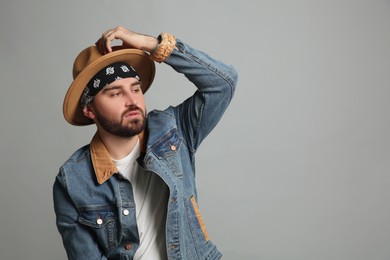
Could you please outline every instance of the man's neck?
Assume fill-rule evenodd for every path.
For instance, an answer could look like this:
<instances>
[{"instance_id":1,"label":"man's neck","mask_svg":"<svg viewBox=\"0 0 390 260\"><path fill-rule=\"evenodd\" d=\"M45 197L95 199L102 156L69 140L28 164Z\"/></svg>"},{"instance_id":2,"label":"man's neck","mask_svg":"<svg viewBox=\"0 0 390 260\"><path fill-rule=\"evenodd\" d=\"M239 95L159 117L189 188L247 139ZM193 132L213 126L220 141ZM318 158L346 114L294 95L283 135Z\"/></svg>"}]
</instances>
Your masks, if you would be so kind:
<instances>
[{"instance_id":1,"label":"man's neck","mask_svg":"<svg viewBox=\"0 0 390 260\"><path fill-rule=\"evenodd\" d=\"M137 136L129 137L121 137L113 135L101 129L98 129L98 132L102 141L104 144L111 158L117 160L124 158L126 156L133 150L137 143L139 138L137 134Z\"/></svg>"}]
</instances>

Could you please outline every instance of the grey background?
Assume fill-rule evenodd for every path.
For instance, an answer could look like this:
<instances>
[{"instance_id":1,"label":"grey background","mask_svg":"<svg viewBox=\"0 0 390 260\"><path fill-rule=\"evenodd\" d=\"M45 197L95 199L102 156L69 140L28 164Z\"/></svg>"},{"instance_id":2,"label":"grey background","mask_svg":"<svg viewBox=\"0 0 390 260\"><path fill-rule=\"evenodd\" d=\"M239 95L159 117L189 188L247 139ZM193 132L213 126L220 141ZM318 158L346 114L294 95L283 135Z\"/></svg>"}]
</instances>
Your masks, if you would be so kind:
<instances>
[{"instance_id":1,"label":"grey background","mask_svg":"<svg viewBox=\"0 0 390 260\"><path fill-rule=\"evenodd\" d=\"M67 124L62 117L62 100L71 80L71 69L74 58L82 48L93 43L107 29L120 25L139 32L155 35L167 31L237 68L240 76L236 96L221 122L198 152L198 175L199 203L212 239L224 253L224 259L309 260L368 260L390 259L390 211L389 207L390 189L390 120L390 2L382 0L276 1L249 0L179 1L70 0L66 1L40 0L2 0L0 4L0 67L1 90L0 99L1 132L0 231L0 259L67 259L55 226L51 189L59 167L77 148L89 142L95 127L74 127ZM148 108L164 108L169 104L176 104L192 93L194 88L182 88L187 81L164 65L158 65L155 84L147 96Z\"/></svg>"}]
</instances>

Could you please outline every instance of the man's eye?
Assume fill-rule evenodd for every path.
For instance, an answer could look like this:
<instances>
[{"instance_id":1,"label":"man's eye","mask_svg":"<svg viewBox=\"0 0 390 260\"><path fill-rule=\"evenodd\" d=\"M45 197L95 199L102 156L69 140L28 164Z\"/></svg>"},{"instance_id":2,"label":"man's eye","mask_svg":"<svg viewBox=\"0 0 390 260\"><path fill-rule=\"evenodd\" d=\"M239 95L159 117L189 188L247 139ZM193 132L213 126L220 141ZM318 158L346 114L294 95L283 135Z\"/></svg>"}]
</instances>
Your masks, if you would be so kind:
<instances>
[{"instance_id":1,"label":"man's eye","mask_svg":"<svg viewBox=\"0 0 390 260\"><path fill-rule=\"evenodd\" d=\"M112 98L113 97L118 96L122 93L118 92L113 92L115 93L111 93Z\"/></svg>"}]
</instances>

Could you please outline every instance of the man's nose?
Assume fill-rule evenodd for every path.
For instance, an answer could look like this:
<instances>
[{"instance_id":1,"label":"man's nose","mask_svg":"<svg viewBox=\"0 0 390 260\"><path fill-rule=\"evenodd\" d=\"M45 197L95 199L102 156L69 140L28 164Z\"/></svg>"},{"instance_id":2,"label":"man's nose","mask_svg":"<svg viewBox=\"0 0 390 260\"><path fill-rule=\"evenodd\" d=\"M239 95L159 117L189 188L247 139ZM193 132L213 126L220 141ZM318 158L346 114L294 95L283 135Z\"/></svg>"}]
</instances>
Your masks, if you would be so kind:
<instances>
[{"instance_id":1,"label":"man's nose","mask_svg":"<svg viewBox=\"0 0 390 260\"><path fill-rule=\"evenodd\" d=\"M137 100L135 96L130 92L131 93L127 93L125 96L126 100L126 106L130 106L137 105Z\"/></svg>"}]
</instances>

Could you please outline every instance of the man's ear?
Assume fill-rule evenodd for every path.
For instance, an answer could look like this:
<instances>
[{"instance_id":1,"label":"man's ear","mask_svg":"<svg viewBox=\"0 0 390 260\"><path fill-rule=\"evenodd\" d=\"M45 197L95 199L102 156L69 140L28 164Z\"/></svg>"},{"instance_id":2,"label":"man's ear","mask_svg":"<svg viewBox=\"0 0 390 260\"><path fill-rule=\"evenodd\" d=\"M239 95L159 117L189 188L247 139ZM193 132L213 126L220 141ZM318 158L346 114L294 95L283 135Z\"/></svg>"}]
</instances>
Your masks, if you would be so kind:
<instances>
[{"instance_id":1,"label":"man's ear","mask_svg":"<svg viewBox=\"0 0 390 260\"><path fill-rule=\"evenodd\" d=\"M88 118L94 120L95 116L95 114L90 104L88 104L83 110L83 114Z\"/></svg>"}]
</instances>

